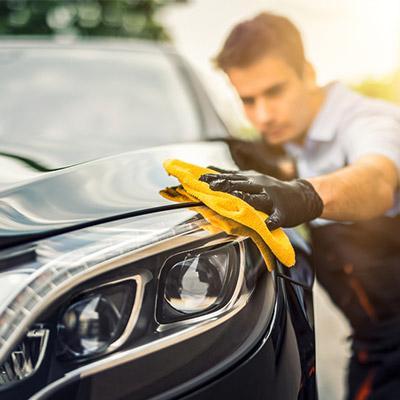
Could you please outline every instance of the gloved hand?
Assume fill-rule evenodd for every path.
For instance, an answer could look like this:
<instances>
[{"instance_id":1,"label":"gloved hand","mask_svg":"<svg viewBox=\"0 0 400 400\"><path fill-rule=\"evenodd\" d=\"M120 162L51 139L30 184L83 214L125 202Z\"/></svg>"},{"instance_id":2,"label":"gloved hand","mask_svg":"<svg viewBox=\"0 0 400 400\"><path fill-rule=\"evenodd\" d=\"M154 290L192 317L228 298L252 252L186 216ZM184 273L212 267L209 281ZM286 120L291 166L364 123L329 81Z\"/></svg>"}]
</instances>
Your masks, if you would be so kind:
<instances>
[{"instance_id":1,"label":"gloved hand","mask_svg":"<svg viewBox=\"0 0 400 400\"><path fill-rule=\"evenodd\" d=\"M295 177L296 171L294 160L287 156L281 146L273 146L268 144L263 140L255 140L251 141L234 138L224 138L223 141L227 143L232 157L240 170L249 170L251 169L261 173L269 175L279 179L286 180L292 179Z\"/></svg>"},{"instance_id":2,"label":"gloved hand","mask_svg":"<svg viewBox=\"0 0 400 400\"><path fill-rule=\"evenodd\" d=\"M271 231L280 227L292 227L311 220L320 216L323 210L323 203L320 197L311 184L307 180L298 179L287 182L282 181L266 175L249 172L237 171L239 172L215 174L205 174L200 176L199 180L208 183L211 190L226 192L242 199L251 205L255 208L268 214L269 218L265 221L267 226Z\"/></svg>"}]
</instances>

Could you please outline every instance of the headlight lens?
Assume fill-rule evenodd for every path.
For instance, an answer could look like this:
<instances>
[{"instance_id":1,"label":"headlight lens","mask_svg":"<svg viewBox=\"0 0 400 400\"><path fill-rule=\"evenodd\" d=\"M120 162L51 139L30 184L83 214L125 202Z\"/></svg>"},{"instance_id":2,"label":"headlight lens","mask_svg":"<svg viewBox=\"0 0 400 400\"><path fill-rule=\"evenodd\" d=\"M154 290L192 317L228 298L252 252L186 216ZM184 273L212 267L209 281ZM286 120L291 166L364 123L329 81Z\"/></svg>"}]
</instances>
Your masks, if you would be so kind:
<instances>
[{"instance_id":1,"label":"headlight lens","mask_svg":"<svg viewBox=\"0 0 400 400\"><path fill-rule=\"evenodd\" d=\"M58 355L69 357L75 357L92 356L104 352L110 345L114 341L121 336L126 326L131 315L136 289L135 282L130 279L125 282L104 286L99 289L82 295L72 301L62 314L58 326Z\"/></svg>"},{"instance_id":2,"label":"headlight lens","mask_svg":"<svg viewBox=\"0 0 400 400\"><path fill-rule=\"evenodd\" d=\"M195 250L175 255L166 260L162 268L159 281L158 320L164 324L187 319L193 318L204 313L208 313L219 306L232 295L232 291L238 279L241 258L239 244L229 243L208 248Z\"/></svg>"},{"instance_id":3,"label":"headlight lens","mask_svg":"<svg viewBox=\"0 0 400 400\"><path fill-rule=\"evenodd\" d=\"M227 249L223 250L219 249L214 251L210 251L196 255L187 255L183 261L178 262L167 272L166 277L164 293L164 297L168 304L176 310L186 314L190 314L204 311L219 304L223 297L223 292L229 273L229 264L235 261L235 254Z\"/></svg>"}]
</instances>

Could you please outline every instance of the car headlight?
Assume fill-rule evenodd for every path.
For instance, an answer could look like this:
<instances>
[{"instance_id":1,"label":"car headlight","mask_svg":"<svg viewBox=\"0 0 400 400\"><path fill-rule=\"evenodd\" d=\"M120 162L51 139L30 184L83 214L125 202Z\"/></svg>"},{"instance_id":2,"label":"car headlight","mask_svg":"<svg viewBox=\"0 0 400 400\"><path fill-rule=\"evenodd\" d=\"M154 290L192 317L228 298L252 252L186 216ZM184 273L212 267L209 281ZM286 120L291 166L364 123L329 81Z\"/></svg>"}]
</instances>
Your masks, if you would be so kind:
<instances>
[{"instance_id":1,"label":"car headlight","mask_svg":"<svg viewBox=\"0 0 400 400\"><path fill-rule=\"evenodd\" d=\"M24 380L35 373L45 382L56 379L67 373L79 373L81 367L93 363L95 372L107 368L107 363L95 364L116 350L124 355L117 359L111 357L113 367L129 360L139 358L213 329L238 313L246 306L260 276L265 272L265 265L254 245L245 238L228 237L223 233L213 235L201 228L205 222L198 214L188 210L173 210L111 223L61 235L0 253L0 262L6 262L18 279L18 286L0 299L0 391L10 383ZM35 330L43 333L41 340L35 339L35 345L27 342ZM272 313L273 305L269 297L268 311ZM29 253L29 257L24 257L24 251ZM249 336L244 329L242 335Z\"/></svg>"},{"instance_id":2,"label":"car headlight","mask_svg":"<svg viewBox=\"0 0 400 400\"><path fill-rule=\"evenodd\" d=\"M99 353L104 353L115 341L121 337L128 324L130 319L133 324L135 316L132 312L136 294L136 281L133 279L129 279L119 283L110 284L90 292L81 294L69 304L61 314L57 326L58 343L57 355L69 358L94 356ZM140 302L139 297L135 301Z\"/></svg>"},{"instance_id":3,"label":"car headlight","mask_svg":"<svg viewBox=\"0 0 400 400\"><path fill-rule=\"evenodd\" d=\"M186 314L192 314L206 310L213 306L217 305L221 296L226 278L229 259L226 254L222 254L222 264L214 263L213 255L209 258L203 255L191 256L187 257L182 261L174 265L168 273L166 277L164 293L164 297L168 304L176 310Z\"/></svg>"},{"instance_id":4,"label":"car headlight","mask_svg":"<svg viewBox=\"0 0 400 400\"><path fill-rule=\"evenodd\" d=\"M159 281L161 298L159 302L158 313L159 320L165 323L185 319L208 312L217 307L229 296L233 286L236 282L239 271L240 257L239 249L232 245L209 250L195 250L191 252L172 256L165 263L162 269Z\"/></svg>"}]
</instances>

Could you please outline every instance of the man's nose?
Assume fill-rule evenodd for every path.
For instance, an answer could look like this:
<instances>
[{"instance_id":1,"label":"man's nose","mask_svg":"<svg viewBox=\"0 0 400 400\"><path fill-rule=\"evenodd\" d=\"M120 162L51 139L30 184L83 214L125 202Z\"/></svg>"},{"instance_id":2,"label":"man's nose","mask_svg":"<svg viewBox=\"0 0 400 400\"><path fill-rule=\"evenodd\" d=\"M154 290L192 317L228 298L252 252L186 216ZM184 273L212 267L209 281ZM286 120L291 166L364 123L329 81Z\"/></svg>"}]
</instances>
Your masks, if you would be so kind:
<instances>
[{"instance_id":1,"label":"man's nose","mask_svg":"<svg viewBox=\"0 0 400 400\"><path fill-rule=\"evenodd\" d=\"M269 123L273 118L272 108L270 104L267 99L264 98L266 97L261 96L257 98L256 97L254 112L254 114L258 123L264 125Z\"/></svg>"}]
</instances>

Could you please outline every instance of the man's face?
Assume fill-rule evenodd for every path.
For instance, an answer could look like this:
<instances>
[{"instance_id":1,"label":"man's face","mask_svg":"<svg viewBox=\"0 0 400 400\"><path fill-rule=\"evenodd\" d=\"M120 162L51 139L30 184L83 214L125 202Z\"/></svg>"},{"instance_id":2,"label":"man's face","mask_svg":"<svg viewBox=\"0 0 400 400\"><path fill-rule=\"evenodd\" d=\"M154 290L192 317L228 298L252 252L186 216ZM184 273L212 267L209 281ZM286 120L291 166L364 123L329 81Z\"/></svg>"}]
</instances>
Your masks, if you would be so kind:
<instances>
[{"instance_id":1,"label":"man's face","mask_svg":"<svg viewBox=\"0 0 400 400\"><path fill-rule=\"evenodd\" d=\"M309 71L305 70L304 77L300 77L292 67L280 56L268 55L245 68L230 68L227 72L232 84L236 89L243 103L246 114L256 129L260 131L269 144L280 144L290 141L300 140L310 125L314 114L312 105L311 94L314 87L313 77L309 77Z\"/></svg>"}]
</instances>

